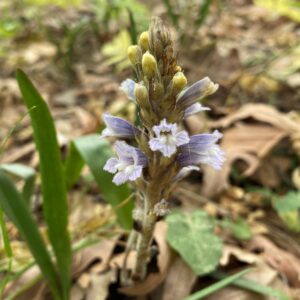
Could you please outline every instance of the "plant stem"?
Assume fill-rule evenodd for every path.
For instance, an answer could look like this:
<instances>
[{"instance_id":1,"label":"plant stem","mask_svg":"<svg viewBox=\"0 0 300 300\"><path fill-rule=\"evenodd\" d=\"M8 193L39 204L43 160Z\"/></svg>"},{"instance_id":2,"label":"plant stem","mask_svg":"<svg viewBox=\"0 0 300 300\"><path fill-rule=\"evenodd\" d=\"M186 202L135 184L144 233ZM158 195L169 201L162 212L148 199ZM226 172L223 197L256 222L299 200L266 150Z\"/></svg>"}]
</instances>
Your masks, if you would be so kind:
<instances>
[{"instance_id":1,"label":"plant stem","mask_svg":"<svg viewBox=\"0 0 300 300\"><path fill-rule=\"evenodd\" d=\"M147 265L150 259L150 250L154 230L157 219L157 217L154 213L154 205L160 201L161 190L160 185L157 180L153 180L148 186L147 193L144 200L144 217L143 222L142 231L139 235L137 243L137 252L136 263L133 272L132 278L135 280L141 280L145 278L147 270Z\"/></svg>"}]
</instances>

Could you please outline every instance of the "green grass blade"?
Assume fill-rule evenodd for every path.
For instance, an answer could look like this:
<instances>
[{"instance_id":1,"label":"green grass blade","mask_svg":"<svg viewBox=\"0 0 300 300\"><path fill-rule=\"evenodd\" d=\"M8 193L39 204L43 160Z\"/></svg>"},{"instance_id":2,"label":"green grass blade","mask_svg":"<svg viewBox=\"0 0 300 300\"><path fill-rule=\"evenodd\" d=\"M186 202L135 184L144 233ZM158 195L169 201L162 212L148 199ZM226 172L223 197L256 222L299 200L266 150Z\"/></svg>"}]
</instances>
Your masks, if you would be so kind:
<instances>
[{"instance_id":1,"label":"green grass blade","mask_svg":"<svg viewBox=\"0 0 300 300\"><path fill-rule=\"evenodd\" d=\"M4 218L3 212L1 206L0 208L0 230L5 253L7 257L9 260L8 268L8 272L10 272L12 265L12 257L13 255L9 239L5 223ZM2 297L2 295L6 285L9 280L9 275L8 275L4 277L0 283L0 300Z\"/></svg>"},{"instance_id":2,"label":"green grass blade","mask_svg":"<svg viewBox=\"0 0 300 300\"><path fill-rule=\"evenodd\" d=\"M209 12L209 8L212 3L212 0L206 0L201 4L198 16L195 23L196 23L197 28L201 27L201 26L204 22L206 18L207 17Z\"/></svg>"},{"instance_id":3,"label":"green grass blade","mask_svg":"<svg viewBox=\"0 0 300 300\"><path fill-rule=\"evenodd\" d=\"M59 296L59 284L57 274L48 252L40 234L37 226L28 208L20 195L14 186L14 185L4 172L0 170L0 205L5 213L15 225L26 242L31 251L45 278L48 282L51 289L56 299L61 299Z\"/></svg>"},{"instance_id":4,"label":"green grass blade","mask_svg":"<svg viewBox=\"0 0 300 300\"><path fill-rule=\"evenodd\" d=\"M134 45L138 43L137 39L138 33L137 34L136 23L132 11L128 6L127 9L129 20L130 25L129 30L130 35L132 44Z\"/></svg>"},{"instance_id":5,"label":"green grass blade","mask_svg":"<svg viewBox=\"0 0 300 300\"><path fill-rule=\"evenodd\" d=\"M291 300L287 295L280 291L271 287L263 285L259 283L249 280L241 278L238 279L233 282L234 286L240 287L265 296L273 297L278 300ZM213 276L218 279L224 279L226 275L218 273L214 273Z\"/></svg>"},{"instance_id":6,"label":"green grass blade","mask_svg":"<svg viewBox=\"0 0 300 300\"><path fill-rule=\"evenodd\" d=\"M24 179L25 183L23 188L22 195L24 199L28 206L30 204L30 200L32 195L34 191L34 186L36 174L34 169L30 167L20 164L15 163L17 164L4 164L0 165L0 169L1 169L18 177Z\"/></svg>"},{"instance_id":7,"label":"green grass blade","mask_svg":"<svg viewBox=\"0 0 300 300\"><path fill-rule=\"evenodd\" d=\"M56 259L63 290L64 298L67 300L70 282L71 248L69 234L67 229L68 223L68 208L66 192L66 187L61 158L53 120L49 111L47 105L26 75L21 70L17 70L17 80L25 103L28 109L36 105L36 108L30 112L35 141L39 154L42 183L43 201L43 209L45 218L48 228L49 239L53 248Z\"/></svg>"},{"instance_id":8,"label":"green grass blade","mask_svg":"<svg viewBox=\"0 0 300 300\"><path fill-rule=\"evenodd\" d=\"M202 299L207 296L231 284L239 278L244 275L250 271L250 269L246 269L238 273L225 278L216 283L209 286L195 293L184 299L185 300L197 300Z\"/></svg>"},{"instance_id":9,"label":"green grass blade","mask_svg":"<svg viewBox=\"0 0 300 300\"><path fill-rule=\"evenodd\" d=\"M166 8L167 8L167 12L173 24L173 25L177 30L179 27L178 16L176 15L174 11L171 3L170 0L163 0L163 2Z\"/></svg>"},{"instance_id":10,"label":"green grass blade","mask_svg":"<svg viewBox=\"0 0 300 300\"><path fill-rule=\"evenodd\" d=\"M89 166L90 170L94 177L106 201L115 207L129 197L130 191L127 185L116 186L116 185L112 183L112 175L102 169L107 160L112 156L112 152L110 144L105 139L100 139L99 135L94 134L92 135L84 136L76 139L71 143L71 147L75 147L78 152L86 164ZM116 210L117 217L120 224L126 229L130 229L132 226L132 218L131 214L132 210L132 203L130 202ZM75 155L73 159L77 159Z\"/></svg>"}]
</instances>

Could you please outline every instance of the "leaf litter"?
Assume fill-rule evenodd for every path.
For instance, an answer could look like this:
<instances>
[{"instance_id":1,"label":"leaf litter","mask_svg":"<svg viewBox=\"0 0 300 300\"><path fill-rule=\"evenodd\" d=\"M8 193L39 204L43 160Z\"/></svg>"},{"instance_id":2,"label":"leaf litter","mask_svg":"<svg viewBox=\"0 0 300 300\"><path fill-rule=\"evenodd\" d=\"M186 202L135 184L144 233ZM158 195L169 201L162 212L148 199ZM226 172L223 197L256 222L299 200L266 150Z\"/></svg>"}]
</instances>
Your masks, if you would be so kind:
<instances>
[{"instance_id":1,"label":"leaf litter","mask_svg":"<svg viewBox=\"0 0 300 300\"><path fill-rule=\"evenodd\" d=\"M178 45L186 74L190 81L207 74L222 86L211 102L205 103L218 113L193 116L185 122L191 132L219 128L224 134L222 145L227 154L227 161L222 171L218 173L204 167L200 174L195 172L175 189L173 209L180 208L190 212L201 208L217 220L229 219L235 222L241 218L250 226L252 236L249 242L240 240L216 223L214 230L224 241L223 254L219 261L221 270L230 273L249 265L253 270L245 277L283 291L292 299L300 299L299 293L300 264L299 259L300 249L298 240L272 208L272 196L266 195L269 190L280 197L292 190L299 189L300 120L298 115L299 105L299 43L299 26L295 21L273 14L263 7L255 5L250 1L232 1L221 12L215 4L205 23L197 32L187 32L192 42L189 48ZM83 175L70 194L71 201L77 198L78 204L71 207L71 230L76 243L88 236L87 247L77 252L74 259L72 299L112 299L116 294L119 299L171 299L182 299L191 293L214 282L210 276L197 276L185 262L166 243L166 223L162 220L155 232L157 254L151 262L155 271L149 274L145 281L133 287L119 288L118 283L119 272L125 258L124 247L122 235L127 235L114 223L115 215L102 200L97 187L91 182L88 171L84 170ZM103 111L118 112L134 120L134 108L127 105L118 83L129 74L127 68L117 72L114 66L108 66L101 51L95 51L90 57L74 62L73 71L76 84L71 84L65 80L60 69L53 64L57 54L55 47L46 40L31 43L25 47L16 47L11 49L9 61L1 61L0 106L0 141L4 139L25 112L12 73L16 65L22 64L31 74L49 105L56 122L62 154L70 140L98 130L101 125L100 117ZM29 119L25 117L9 138L0 163L20 162L38 168L38 159L32 140ZM14 273L31 262L31 257L13 227L9 225L14 255L13 269ZM227 287L205 299L272 299L235 287ZM7 294L17 290L38 276L37 268L31 268L17 280L9 284ZM48 292L40 280L16 299L30 299L32 294L41 299L47 299ZM39 219L41 205L37 191L34 205L36 214ZM154 10L166 14L166 8L154 3ZM87 50L78 46L77 54L80 59ZM70 12L70 19L81 17L81 12ZM130 257L135 253L130 253L127 265L130 270ZM5 259L1 251L0 260ZM253 185L261 191L253 190ZM67 12L59 11L64 16Z\"/></svg>"}]
</instances>

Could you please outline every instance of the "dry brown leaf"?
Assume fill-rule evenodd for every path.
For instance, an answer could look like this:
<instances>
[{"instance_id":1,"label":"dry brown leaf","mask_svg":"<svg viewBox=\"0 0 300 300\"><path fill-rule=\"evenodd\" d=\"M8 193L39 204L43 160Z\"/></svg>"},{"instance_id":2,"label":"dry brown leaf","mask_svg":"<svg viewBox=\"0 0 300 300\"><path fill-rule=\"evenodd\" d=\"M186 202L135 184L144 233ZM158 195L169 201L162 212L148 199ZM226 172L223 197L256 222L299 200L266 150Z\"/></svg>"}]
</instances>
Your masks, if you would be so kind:
<instances>
[{"instance_id":1,"label":"dry brown leaf","mask_svg":"<svg viewBox=\"0 0 300 300\"><path fill-rule=\"evenodd\" d=\"M174 262L170 268L169 272L164 284L164 289L162 297L162 300L166 300L183 299L189 295L196 280L198 276L194 273L188 265L178 256L177 256Z\"/></svg>"},{"instance_id":2,"label":"dry brown leaf","mask_svg":"<svg viewBox=\"0 0 300 300\"><path fill-rule=\"evenodd\" d=\"M150 273L147 278L143 281L133 286L129 287L124 287L117 290L120 292L132 296L141 296L147 294L155 289L164 279L167 273L167 270L170 262L171 256L170 248L166 242L166 238L165 238L167 230L167 224L161 221L157 223L155 229L154 234L154 238L158 245L159 253L157 259L158 266L159 272L157 273Z\"/></svg>"},{"instance_id":3,"label":"dry brown leaf","mask_svg":"<svg viewBox=\"0 0 300 300\"><path fill-rule=\"evenodd\" d=\"M104 270L108 267L108 263L114 249L117 241L117 237L115 238L103 240L101 243L88 247L74 255L73 261L72 272L73 276L75 276L83 271L94 262L99 261L101 262L97 263L98 268L97 271L100 272Z\"/></svg>"},{"instance_id":4,"label":"dry brown leaf","mask_svg":"<svg viewBox=\"0 0 300 300\"><path fill-rule=\"evenodd\" d=\"M289 115L281 113L273 107L269 105L263 104L255 104L252 103L243 105L240 109L233 113L217 121L210 122L210 127L221 127L225 128L240 120L248 118L252 118L258 121L270 124L288 133L292 133L299 132L300 128L299 127L299 121L293 120Z\"/></svg>"},{"instance_id":5,"label":"dry brown leaf","mask_svg":"<svg viewBox=\"0 0 300 300\"><path fill-rule=\"evenodd\" d=\"M273 287L278 285L278 272L271 267L258 255L237 247L229 245L225 245L222 256L220 260L220 265L224 266L228 266L230 263L231 257L235 257L239 261L243 263L249 264L252 269L251 272L247 273L243 278L257 282L264 285L269 285ZM229 286L218 291L207 298L209 300L214 300L223 299L230 300L241 300L239 299L248 300L266 300L270 298L257 294L235 287ZM285 286L281 286L281 290L285 288Z\"/></svg>"},{"instance_id":6,"label":"dry brown leaf","mask_svg":"<svg viewBox=\"0 0 300 300\"><path fill-rule=\"evenodd\" d=\"M287 135L287 133L278 128L262 124L253 125L239 124L239 126L233 127L224 132L224 136L221 145L226 154L226 160L222 169L217 171L209 167L205 167L203 194L207 197L211 197L217 194L221 191L229 186L228 177L229 179L230 172L235 161L240 160L244 161L248 168L244 171L243 176L250 176L258 169L261 159L266 156L275 145Z\"/></svg>"},{"instance_id":7,"label":"dry brown leaf","mask_svg":"<svg viewBox=\"0 0 300 300\"><path fill-rule=\"evenodd\" d=\"M266 262L280 273L285 276L288 281L292 286L300 288L300 259L294 255L277 247L276 245L264 236L256 236L248 243L247 248L251 251L259 251L261 255Z\"/></svg>"},{"instance_id":8,"label":"dry brown leaf","mask_svg":"<svg viewBox=\"0 0 300 300\"><path fill-rule=\"evenodd\" d=\"M106 272L101 274L92 274L91 277L91 285L87 291L86 300L106 300L109 293L109 285L116 280L116 275L115 270L110 270Z\"/></svg>"}]
</instances>

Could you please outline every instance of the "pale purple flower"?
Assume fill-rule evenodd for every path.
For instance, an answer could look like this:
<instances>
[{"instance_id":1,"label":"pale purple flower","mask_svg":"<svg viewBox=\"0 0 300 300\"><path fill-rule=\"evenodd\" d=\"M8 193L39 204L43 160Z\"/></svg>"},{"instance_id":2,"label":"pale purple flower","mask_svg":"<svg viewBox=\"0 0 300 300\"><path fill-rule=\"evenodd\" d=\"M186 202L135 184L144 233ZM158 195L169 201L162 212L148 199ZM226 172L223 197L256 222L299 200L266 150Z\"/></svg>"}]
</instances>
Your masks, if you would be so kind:
<instances>
[{"instance_id":1,"label":"pale purple flower","mask_svg":"<svg viewBox=\"0 0 300 300\"><path fill-rule=\"evenodd\" d=\"M118 158L114 157L109 159L106 163L103 169L115 175L113 178L113 182L117 185L120 185L128 181L134 181L142 176L142 172L143 168L147 165L148 161L146 155L137 148L129 145L123 141L117 141L115 144L115 148Z\"/></svg>"},{"instance_id":2,"label":"pale purple flower","mask_svg":"<svg viewBox=\"0 0 300 300\"><path fill-rule=\"evenodd\" d=\"M218 84L213 83L210 79L209 77L206 77L201 80L198 81L186 89L181 92L176 102L176 106L183 111L190 107L203 97L208 96L214 93L218 88Z\"/></svg>"},{"instance_id":3,"label":"pale purple flower","mask_svg":"<svg viewBox=\"0 0 300 300\"><path fill-rule=\"evenodd\" d=\"M104 122L105 122L107 128L105 128L102 132L101 137L107 137L112 136L122 138L132 138L139 134L140 133L139 129L133 126L132 124L125 120L121 118L113 116L108 113L104 113L102 117Z\"/></svg>"},{"instance_id":4,"label":"pale purple flower","mask_svg":"<svg viewBox=\"0 0 300 300\"><path fill-rule=\"evenodd\" d=\"M225 159L225 155L224 151L220 148L218 144L216 144L218 140L223 136L219 131L215 130L212 134L200 134L191 136L189 143L180 147L180 152L178 156L178 161L181 166L189 166L203 164L207 164L211 166L216 169L220 169Z\"/></svg>"},{"instance_id":5,"label":"pale purple flower","mask_svg":"<svg viewBox=\"0 0 300 300\"><path fill-rule=\"evenodd\" d=\"M209 107L205 107L203 106L199 103L194 103L194 104L185 109L184 116L184 118L186 118L190 116L199 112L211 110L210 109Z\"/></svg>"},{"instance_id":6,"label":"pale purple flower","mask_svg":"<svg viewBox=\"0 0 300 300\"><path fill-rule=\"evenodd\" d=\"M149 144L151 151L159 151L164 155L162 156L171 157L175 152L176 154L177 147L181 146L188 143L190 139L186 131L178 131L177 124L167 123L166 119L163 119L159 125L153 126L153 130L156 136L156 137L150 139Z\"/></svg>"},{"instance_id":7,"label":"pale purple flower","mask_svg":"<svg viewBox=\"0 0 300 300\"><path fill-rule=\"evenodd\" d=\"M126 79L121 83L120 88L127 96L129 100L135 101L135 95L134 93L136 82L130 79Z\"/></svg>"}]
</instances>

